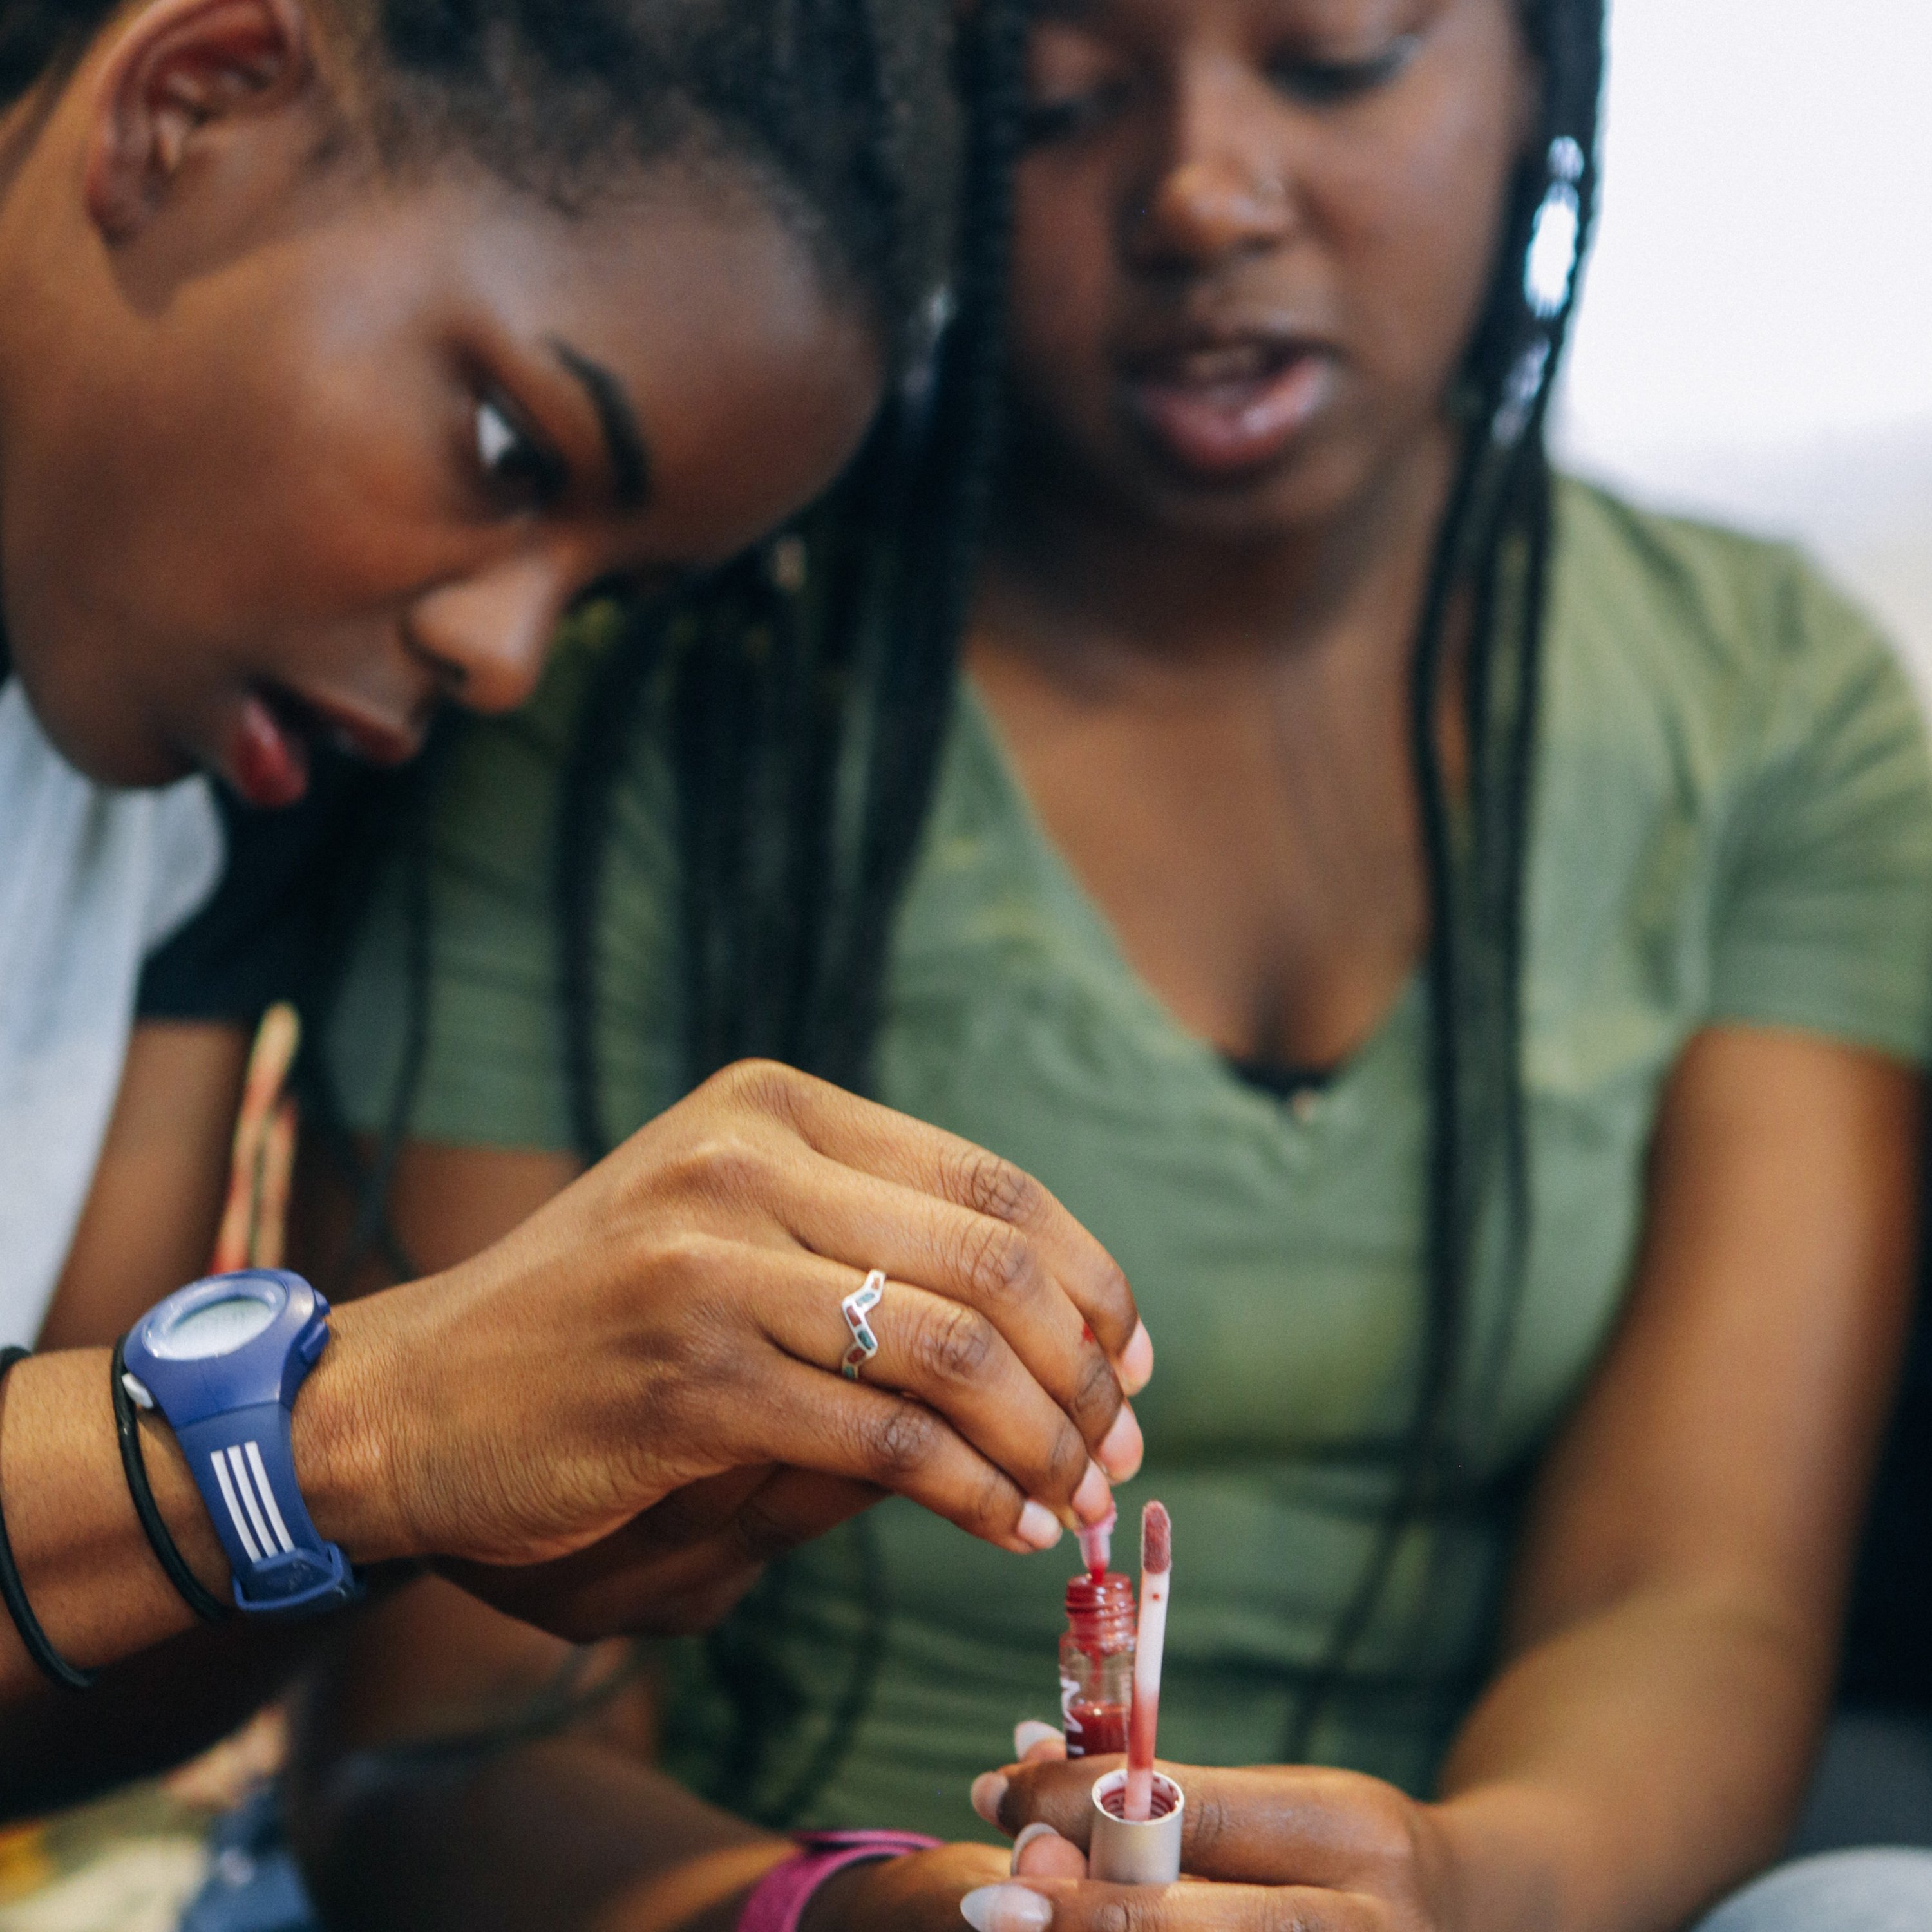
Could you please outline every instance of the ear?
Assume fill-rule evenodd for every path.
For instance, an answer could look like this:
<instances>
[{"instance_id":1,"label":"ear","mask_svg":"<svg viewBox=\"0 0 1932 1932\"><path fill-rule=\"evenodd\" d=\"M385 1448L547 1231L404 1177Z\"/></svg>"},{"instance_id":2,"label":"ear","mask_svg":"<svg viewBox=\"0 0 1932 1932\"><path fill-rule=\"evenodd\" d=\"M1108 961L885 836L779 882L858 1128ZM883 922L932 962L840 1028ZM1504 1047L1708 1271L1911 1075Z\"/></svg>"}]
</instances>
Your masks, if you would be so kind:
<instances>
[{"instance_id":1,"label":"ear","mask_svg":"<svg viewBox=\"0 0 1932 1932\"><path fill-rule=\"evenodd\" d=\"M96 78L93 126L88 145L86 190L90 214L110 242L124 242L139 232L158 210L204 136L226 122L281 106L302 93L312 77L305 22L298 0L151 0L127 17L110 44Z\"/></svg>"}]
</instances>

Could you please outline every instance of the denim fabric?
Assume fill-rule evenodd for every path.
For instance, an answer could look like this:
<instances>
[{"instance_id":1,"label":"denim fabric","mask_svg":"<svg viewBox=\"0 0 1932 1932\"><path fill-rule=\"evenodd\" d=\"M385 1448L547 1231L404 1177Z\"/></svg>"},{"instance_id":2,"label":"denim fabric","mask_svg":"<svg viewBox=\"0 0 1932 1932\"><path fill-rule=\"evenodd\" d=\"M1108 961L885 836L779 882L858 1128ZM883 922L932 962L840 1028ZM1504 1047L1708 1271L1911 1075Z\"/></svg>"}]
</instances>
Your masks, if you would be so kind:
<instances>
[{"instance_id":1,"label":"denim fabric","mask_svg":"<svg viewBox=\"0 0 1932 1932\"><path fill-rule=\"evenodd\" d=\"M206 1884L183 1912L178 1932L322 1932L284 1838L278 1790L269 1786L255 1794L218 1823L210 1840L211 1867Z\"/></svg>"},{"instance_id":2,"label":"denim fabric","mask_svg":"<svg viewBox=\"0 0 1932 1932\"><path fill-rule=\"evenodd\" d=\"M1828 1855L1781 1867L1735 1895L1701 1923L1696 1932L1925 1932L1932 1927L1932 1854L1916 1850L1869 1849Z\"/></svg>"}]
</instances>

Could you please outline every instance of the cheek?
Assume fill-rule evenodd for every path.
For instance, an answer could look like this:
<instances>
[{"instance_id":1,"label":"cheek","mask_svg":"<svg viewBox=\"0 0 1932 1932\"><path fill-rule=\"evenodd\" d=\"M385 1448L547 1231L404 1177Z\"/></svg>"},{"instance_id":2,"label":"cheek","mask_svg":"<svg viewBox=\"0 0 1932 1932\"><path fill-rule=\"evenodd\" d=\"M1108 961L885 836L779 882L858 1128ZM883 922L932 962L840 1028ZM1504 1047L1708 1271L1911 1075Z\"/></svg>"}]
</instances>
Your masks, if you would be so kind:
<instances>
[{"instance_id":1,"label":"cheek","mask_svg":"<svg viewBox=\"0 0 1932 1932\"><path fill-rule=\"evenodd\" d=\"M1495 266L1514 155L1510 104L1497 93L1444 82L1425 111L1408 114L1372 146L1336 159L1321 178L1319 218L1334 242L1340 293L1350 314L1350 334L1364 374L1401 392L1404 404L1434 406L1452 380L1473 334Z\"/></svg>"},{"instance_id":2,"label":"cheek","mask_svg":"<svg viewBox=\"0 0 1932 1932\"><path fill-rule=\"evenodd\" d=\"M1037 158L1022 168L1017 182L1011 294L1010 356L1014 386L1030 410L1082 421L1103 414L1106 408L1108 335L1116 286L1112 204L1106 183Z\"/></svg>"},{"instance_id":3,"label":"cheek","mask_svg":"<svg viewBox=\"0 0 1932 1932\"><path fill-rule=\"evenodd\" d=\"M244 356L206 341L178 342L174 356L131 375L121 395L100 398L60 467L70 483L67 514L51 516L99 614L136 639L192 640L214 652L254 646L290 624L361 611L434 574L440 556L424 544L439 520L423 434L426 399L407 393L402 360L334 344L326 354L293 331L265 330L256 316Z\"/></svg>"}]
</instances>

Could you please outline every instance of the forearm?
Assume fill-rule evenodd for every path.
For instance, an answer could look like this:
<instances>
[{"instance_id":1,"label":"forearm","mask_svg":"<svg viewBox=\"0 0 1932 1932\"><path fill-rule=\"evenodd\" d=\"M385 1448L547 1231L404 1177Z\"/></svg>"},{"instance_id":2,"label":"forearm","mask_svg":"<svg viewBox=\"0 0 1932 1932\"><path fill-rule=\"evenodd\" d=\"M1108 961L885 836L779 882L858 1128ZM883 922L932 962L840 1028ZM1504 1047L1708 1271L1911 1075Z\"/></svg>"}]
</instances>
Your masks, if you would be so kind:
<instances>
[{"instance_id":1,"label":"forearm","mask_svg":"<svg viewBox=\"0 0 1932 1932\"><path fill-rule=\"evenodd\" d=\"M1502 1672L1462 1730L1442 1776L1440 1815L1451 1852L1452 1925L1483 1932L1648 1932L1678 1924L1778 1850L1800 1798L1832 1668L1829 1639L1734 1593L1641 1590L1528 1650Z\"/></svg>"},{"instance_id":2,"label":"forearm","mask_svg":"<svg viewBox=\"0 0 1932 1932\"><path fill-rule=\"evenodd\" d=\"M594 1738L562 1738L437 1762L400 1753L350 1754L297 1776L290 1807L291 1825L308 1881L331 1925L346 1932L406 1924L418 1932L518 1932L539 1923L554 1932L729 1932L758 1879L789 1852L788 1844L703 1803L668 1778Z\"/></svg>"},{"instance_id":3,"label":"forearm","mask_svg":"<svg viewBox=\"0 0 1932 1932\"><path fill-rule=\"evenodd\" d=\"M0 1623L0 1816L70 1801L123 1778L173 1762L223 1733L269 1696L306 1654L312 1641L301 1631L268 1633L239 1620L214 1630L200 1628L156 1562L134 1509L120 1459L109 1388L108 1351L61 1351L16 1365L0 1390L0 1501L20 1578L36 1616L56 1648L77 1666L106 1673L94 1691L82 1697L55 1689L40 1676L8 1617ZM364 1564L400 1554L384 1510L380 1442L362 1424L364 1380L353 1315L344 1316L352 1339L333 1346L304 1388L295 1412L296 1459L319 1529ZM144 1456L158 1504L186 1560L210 1591L225 1600L231 1588L223 1552L172 1435L155 1420L142 1420Z\"/></svg>"}]
</instances>

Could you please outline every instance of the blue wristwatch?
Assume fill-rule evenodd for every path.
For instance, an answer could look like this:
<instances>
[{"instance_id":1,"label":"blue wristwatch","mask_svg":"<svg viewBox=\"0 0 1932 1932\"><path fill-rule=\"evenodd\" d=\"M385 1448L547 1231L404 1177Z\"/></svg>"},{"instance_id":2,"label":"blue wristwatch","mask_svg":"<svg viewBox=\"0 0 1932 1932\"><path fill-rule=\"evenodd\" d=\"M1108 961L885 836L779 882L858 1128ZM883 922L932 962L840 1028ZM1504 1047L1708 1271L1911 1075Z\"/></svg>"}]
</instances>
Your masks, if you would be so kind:
<instances>
[{"instance_id":1,"label":"blue wristwatch","mask_svg":"<svg viewBox=\"0 0 1932 1932\"><path fill-rule=\"evenodd\" d=\"M170 1425L188 1462L231 1564L236 1604L245 1612L290 1618L316 1614L355 1600L361 1589L341 1550L319 1537L298 1491L292 1454L292 1408L298 1391L328 1343L328 1302L302 1277L282 1270L253 1270L208 1278L175 1292L142 1317L128 1336L124 1352L128 1392L139 1406L158 1410Z\"/></svg>"}]
</instances>

